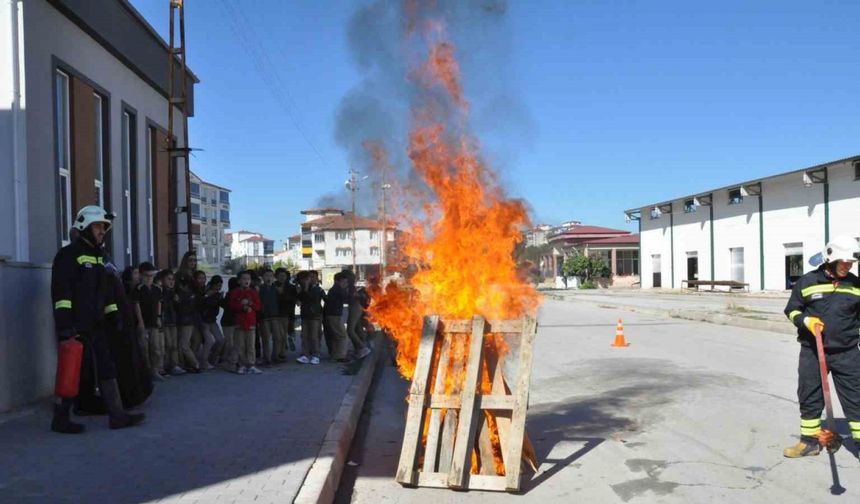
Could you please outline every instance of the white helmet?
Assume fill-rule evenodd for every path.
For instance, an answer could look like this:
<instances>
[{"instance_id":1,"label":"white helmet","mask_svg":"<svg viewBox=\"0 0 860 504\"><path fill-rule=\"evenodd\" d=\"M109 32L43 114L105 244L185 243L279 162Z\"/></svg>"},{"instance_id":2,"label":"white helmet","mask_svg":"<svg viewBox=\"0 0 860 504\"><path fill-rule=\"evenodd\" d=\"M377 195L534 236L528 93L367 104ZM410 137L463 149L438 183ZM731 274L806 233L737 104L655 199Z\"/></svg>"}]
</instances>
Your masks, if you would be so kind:
<instances>
[{"instance_id":1,"label":"white helmet","mask_svg":"<svg viewBox=\"0 0 860 504\"><path fill-rule=\"evenodd\" d=\"M831 263L838 261L855 262L860 258L860 243L854 238L848 235L843 235L834 239L828 243L823 253L826 262Z\"/></svg>"},{"instance_id":2,"label":"white helmet","mask_svg":"<svg viewBox=\"0 0 860 504\"><path fill-rule=\"evenodd\" d=\"M112 212L108 212L99 206L95 205L88 205L79 210L74 222L73 227L80 231L84 231L91 224L97 222L101 222L106 224L106 232L110 229L113 220L115 216Z\"/></svg>"}]
</instances>

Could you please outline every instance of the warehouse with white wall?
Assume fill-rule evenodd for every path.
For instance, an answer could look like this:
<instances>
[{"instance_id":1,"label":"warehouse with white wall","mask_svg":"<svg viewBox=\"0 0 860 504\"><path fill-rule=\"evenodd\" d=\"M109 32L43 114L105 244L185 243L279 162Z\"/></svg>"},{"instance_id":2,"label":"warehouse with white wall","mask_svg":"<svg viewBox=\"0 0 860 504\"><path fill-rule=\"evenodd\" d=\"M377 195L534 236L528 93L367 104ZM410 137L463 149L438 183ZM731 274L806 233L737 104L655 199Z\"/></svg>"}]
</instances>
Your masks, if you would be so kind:
<instances>
[{"instance_id":1,"label":"warehouse with white wall","mask_svg":"<svg viewBox=\"0 0 860 504\"><path fill-rule=\"evenodd\" d=\"M807 259L821 251L828 239L845 234L860 239L860 155L815 166L680 197L672 200L652 203L626 211L627 219L638 220L641 232L641 288L680 288L690 281L733 281L753 291L788 289L801 274L813 269Z\"/></svg>"}]
</instances>

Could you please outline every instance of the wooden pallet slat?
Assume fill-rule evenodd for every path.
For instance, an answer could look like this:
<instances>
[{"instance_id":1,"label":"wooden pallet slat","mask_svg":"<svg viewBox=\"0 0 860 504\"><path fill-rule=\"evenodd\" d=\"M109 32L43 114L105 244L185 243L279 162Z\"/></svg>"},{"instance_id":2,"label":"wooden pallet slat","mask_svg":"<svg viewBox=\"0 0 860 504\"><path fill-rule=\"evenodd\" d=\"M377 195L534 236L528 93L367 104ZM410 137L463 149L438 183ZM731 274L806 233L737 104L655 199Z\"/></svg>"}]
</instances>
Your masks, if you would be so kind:
<instances>
[{"instance_id":1,"label":"wooden pallet slat","mask_svg":"<svg viewBox=\"0 0 860 504\"><path fill-rule=\"evenodd\" d=\"M476 315L470 320L449 319L427 316L424 322L413 381L409 394L403 446L396 479L401 485L409 486L514 492L519 490L522 462L526 462L533 468L537 467L534 450L525 433L525 423L536 326L535 318L525 317L519 320L488 320ZM504 357L490 351L484 352L486 334L516 337L520 347L513 388L509 387L504 374ZM504 475L496 475L496 463L490 431L491 425L495 426L504 467ZM484 379L490 381L489 395L483 395L480 385ZM472 454L477 454L479 467L472 468ZM453 388L459 392L451 392L445 382L456 382ZM435 377L430 391L430 377ZM423 464L416 466L423 455Z\"/></svg>"},{"instance_id":2,"label":"wooden pallet slat","mask_svg":"<svg viewBox=\"0 0 860 504\"><path fill-rule=\"evenodd\" d=\"M425 410L424 405L432 355L439 320L438 316L432 315L424 318L422 333L415 370L409 396L409 407L407 412L406 427L404 435L404 442L399 463L396 479L399 483L407 485L414 485L416 481L415 467L422 438L423 419Z\"/></svg>"},{"instance_id":3,"label":"wooden pallet slat","mask_svg":"<svg viewBox=\"0 0 860 504\"><path fill-rule=\"evenodd\" d=\"M454 446L453 458L448 480L449 486L453 488L462 488L469 465L472 447L475 439L474 418L478 380L480 375L480 367L483 350L485 319L480 316L474 316L472 323L472 328L469 346L469 354L461 394L460 416Z\"/></svg>"},{"instance_id":4,"label":"wooden pallet slat","mask_svg":"<svg viewBox=\"0 0 860 504\"><path fill-rule=\"evenodd\" d=\"M513 492L519 491L520 485L521 465L523 442L515 442L523 439L525 435L525 423L528 404L529 390L532 367L533 353L533 347L536 330L536 319L527 316L523 324L519 360L519 367L514 389L515 405L511 421L510 437L513 442L509 443L507 460L512 461L506 469L506 490Z\"/></svg>"},{"instance_id":5,"label":"wooden pallet slat","mask_svg":"<svg viewBox=\"0 0 860 504\"><path fill-rule=\"evenodd\" d=\"M441 427L442 413L441 409L433 408L431 400L430 408L431 408L427 440L425 448L423 471L428 473L435 471L436 465L438 460L439 444L441 433ZM437 397L445 393L445 385L447 374L448 360L451 342L451 338L443 336L435 377L434 392L433 397Z\"/></svg>"}]
</instances>

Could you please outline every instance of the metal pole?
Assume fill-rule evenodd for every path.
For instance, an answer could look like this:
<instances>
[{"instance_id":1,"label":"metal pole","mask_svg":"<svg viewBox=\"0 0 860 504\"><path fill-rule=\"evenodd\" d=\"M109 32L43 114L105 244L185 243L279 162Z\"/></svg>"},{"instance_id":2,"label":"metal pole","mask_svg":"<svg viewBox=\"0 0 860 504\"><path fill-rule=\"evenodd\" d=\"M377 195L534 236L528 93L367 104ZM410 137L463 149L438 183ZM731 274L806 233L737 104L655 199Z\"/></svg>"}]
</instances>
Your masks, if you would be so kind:
<instances>
[{"instance_id":1,"label":"metal pole","mask_svg":"<svg viewBox=\"0 0 860 504\"><path fill-rule=\"evenodd\" d=\"M674 222L672 205L670 202L670 262L671 286L674 290L675 286L675 279L674 272L675 265L674 234Z\"/></svg>"},{"instance_id":2,"label":"metal pole","mask_svg":"<svg viewBox=\"0 0 860 504\"><path fill-rule=\"evenodd\" d=\"M351 219L352 227L352 270L354 274L358 275L356 267L356 218L355 214L356 210L356 195L357 185L356 174L354 170L351 170L350 186L352 195L352 215Z\"/></svg>"},{"instance_id":3,"label":"metal pole","mask_svg":"<svg viewBox=\"0 0 860 504\"><path fill-rule=\"evenodd\" d=\"M183 126L183 148L186 149L185 164L185 188L187 208L186 216L187 234L187 241L188 251L193 250L192 219L191 213L190 172L190 155L188 137L188 116L189 110L187 98L188 98L187 88L188 84L187 73L186 56L184 14L184 2L180 0L178 3L179 12L181 64L182 78L182 104Z\"/></svg>"},{"instance_id":4,"label":"metal pole","mask_svg":"<svg viewBox=\"0 0 860 504\"><path fill-rule=\"evenodd\" d=\"M383 173L382 186L381 185L382 193L382 202L381 206L382 222L381 236L380 259L380 281L384 280L386 263L387 228L386 217L386 192L387 188L385 182L384 175Z\"/></svg>"},{"instance_id":5,"label":"metal pole","mask_svg":"<svg viewBox=\"0 0 860 504\"><path fill-rule=\"evenodd\" d=\"M825 181L823 184L824 210L825 230L825 244L830 242L830 218L829 199L830 201L829 181Z\"/></svg>"},{"instance_id":6,"label":"metal pole","mask_svg":"<svg viewBox=\"0 0 860 504\"><path fill-rule=\"evenodd\" d=\"M759 210L759 224L760 258L760 287L763 292L765 289L765 265L764 242L764 232L763 227L764 223L763 212L763 197L761 190L758 196Z\"/></svg>"}]
</instances>

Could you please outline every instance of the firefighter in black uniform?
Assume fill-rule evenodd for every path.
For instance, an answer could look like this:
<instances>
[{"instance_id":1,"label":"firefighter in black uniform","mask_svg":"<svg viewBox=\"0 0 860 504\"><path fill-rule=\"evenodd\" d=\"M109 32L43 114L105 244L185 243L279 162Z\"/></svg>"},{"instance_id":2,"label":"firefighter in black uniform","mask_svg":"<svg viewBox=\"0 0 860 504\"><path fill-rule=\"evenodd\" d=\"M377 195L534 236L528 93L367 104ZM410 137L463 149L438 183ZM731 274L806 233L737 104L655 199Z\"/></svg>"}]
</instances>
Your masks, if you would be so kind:
<instances>
[{"instance_id":1,"label":"firefighter in black uniform","mask_svg":"<svg viewBox=\"0 0 860 504\"><path fill-rule=\"evenodd\" d=\"M850 271L860 255L860 246L853 237L845 236L830 241L822 255L825 263L801 277L793 288L785 313L797 327L800 350L798 370L798 395L801 417L801 439L797 445L784 449L784 456L790 458L819 455L822 443L834 452L842 445L837 433L822 432L821 418L824 402L816 345L813 333L814 329L821 329L828 368L833 377L837 394L847 417L855 444L860 445L860 328L860 279Z\"/></svg>"},{"instance_id":2,"label":"firefighter in black uniform","mask_svg":"<svg viewBox=\"0 0 860 504\"><path fill-rule=\"evenodd\" d=\"M113 429L128 427L141 422L145 415L125 413L118 389L116 369L109 348L105 329L117 310L112 291L108 289L103 248L104 238L111 226L113 216L98 206L86 206L79 211L73 225L78 232L77 238L58 252L53 261L51 288L56 333L59 339L77 338L83 341L87 350L92 352L101 392L109 412L109 426ZM70 410L74 400L58 398L51 427L54 432L76 434L84 431L84 425L70 421Z\"/></svg>"}]
</instances>

